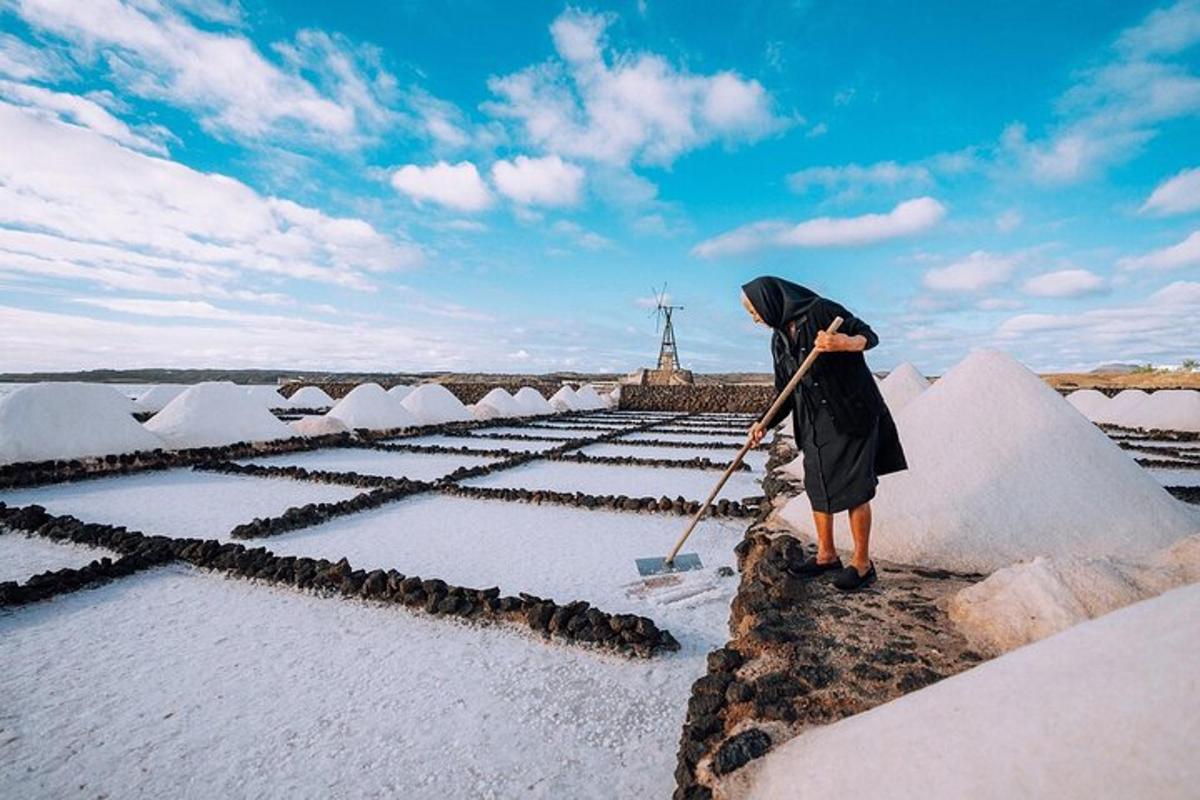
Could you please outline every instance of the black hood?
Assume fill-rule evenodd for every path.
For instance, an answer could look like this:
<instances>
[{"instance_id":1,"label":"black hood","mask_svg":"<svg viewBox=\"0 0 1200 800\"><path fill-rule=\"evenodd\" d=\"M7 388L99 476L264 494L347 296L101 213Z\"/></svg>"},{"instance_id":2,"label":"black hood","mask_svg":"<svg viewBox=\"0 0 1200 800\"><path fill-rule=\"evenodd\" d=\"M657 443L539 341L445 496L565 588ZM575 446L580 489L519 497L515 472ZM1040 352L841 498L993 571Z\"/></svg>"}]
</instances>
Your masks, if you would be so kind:
<instances>
[{"instance_id":1,"label":"black hood","mask_svg":"<svg viewBox=\"0 0 1200 800\"><path fill-rule=\"evenodd\" d=\"M742 290L765 324L777 330L783 330L788 323L804 315L821 297L807 288L780 278L769 276L762 276L743 285Z\"/></svg>"}]
</instances>

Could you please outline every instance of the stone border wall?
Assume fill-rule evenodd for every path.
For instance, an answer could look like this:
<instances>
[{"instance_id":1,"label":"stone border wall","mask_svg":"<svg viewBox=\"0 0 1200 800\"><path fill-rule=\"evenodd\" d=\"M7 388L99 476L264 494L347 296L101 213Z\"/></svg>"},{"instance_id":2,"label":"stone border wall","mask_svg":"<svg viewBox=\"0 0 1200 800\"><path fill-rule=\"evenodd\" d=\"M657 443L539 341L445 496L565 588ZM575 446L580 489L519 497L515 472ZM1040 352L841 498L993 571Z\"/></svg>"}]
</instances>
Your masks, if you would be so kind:
<instances>
[{"instance_id":1,"label":"stone border wall","mask_svg":"<svg viewBox=\"0 0 1200 800\"><path fill-rule=\"evenodd\" d=\"M773 386L748 384L731 384L727 385L697 385L657 386L621 385L619 411L634 410L678 411L692 413L733 412L761 415L770 407L776 396Z\"/></svg>"}]
</instances>

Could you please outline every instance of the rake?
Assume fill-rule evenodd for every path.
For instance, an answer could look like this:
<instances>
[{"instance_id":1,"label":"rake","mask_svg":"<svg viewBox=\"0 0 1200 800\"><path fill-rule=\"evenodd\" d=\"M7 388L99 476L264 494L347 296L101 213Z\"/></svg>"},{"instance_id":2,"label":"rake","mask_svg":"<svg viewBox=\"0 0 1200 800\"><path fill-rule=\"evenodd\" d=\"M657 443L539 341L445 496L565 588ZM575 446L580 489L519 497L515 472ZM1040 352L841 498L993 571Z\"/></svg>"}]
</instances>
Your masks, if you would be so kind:
<instances>
[{"instance_id":1,"label":"rake","mask_svg":"<svg viewBox=\"0 0 1200 800\"><path fill-rule=\"evenodd\" d=\"M691 519L687 527L665 558L655 557L635 559L638 572L643 576L648 576L701 569L703 565L697 553L678 553L683 545L711 506L715 498L752 446L752 440L747 436L747 441L738 452L700 508ZM768 410L757 423L764 428L793 393L820 353L815 349L810 352ZM844 321L841 317L836 317L825 331L829 334L836 333Z\"/></svg>"}]
</instances>

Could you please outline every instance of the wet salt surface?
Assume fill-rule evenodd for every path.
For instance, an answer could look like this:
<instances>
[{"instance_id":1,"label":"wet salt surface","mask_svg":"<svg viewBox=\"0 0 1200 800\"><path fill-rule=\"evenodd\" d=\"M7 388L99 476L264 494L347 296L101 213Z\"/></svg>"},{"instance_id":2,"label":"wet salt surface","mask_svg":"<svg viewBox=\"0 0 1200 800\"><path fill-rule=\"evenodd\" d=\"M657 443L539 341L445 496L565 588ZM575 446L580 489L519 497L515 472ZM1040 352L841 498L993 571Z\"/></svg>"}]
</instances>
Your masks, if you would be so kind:
<instances>
[{"instance_id":1,"label":"wet salt surface","mask_svg":"<svg viewBox=\"0 0 1200 800\"><path fill-rule=\"evenodd\" d=\"M360 474L428 481L438 479L462 467L471 467L498 462L499 458L457 454L432 454L374 450L362 448L331 448L333 449L289 453L271 457L246 459L239 463L251 463L264 466L298 466L306 469L342 472L356 472Z\"/></svg>"},{"instance_id":2,"label":"wet salt surface","mask_svg":"<svg viewBox=\"0 0 1200 800\"><path fill-rule=\"evenodd\" d=\"M586 446L577 451L592 456L626 456L683 461L695 458L705 458L720 464L728 464L737 453L737 448L677 447L631 446L618 443L600 443ZM750 466L752 470L761 473L765 470L768 452L760 450L749 451L744 459Z\"/></svg>"},{"instance_id":3,"label":"wet salt surface","mask_svg":"<svg viewBox=\"0 0 1200 800\"><path fill-rule=\"evenodd\" d=\"M720 474L709 471L670 467L638 467L558 462L536 462L464 481L464 485L572 491L601 495L622 494L634 497L683 497L690 500L704 500L714 485ZM735 472L717 497L735 500L761 495L762 490L754 473Z\"/></svg>"},{"instance_id":4,"label":"wet salt surface","mask_svg":"<svg viewBox=\"0 0 1200 800\"><path fill-rule=\"evenodd\" d=\"M1164 486L1200 486L1200 467L1190 469L1149 468L1148 472L1160 483Z\"/></svg>"},{"instance_id":5,"label":"wet salt surface","mask_svg":"<svg viewBox=\"0 0 1200 800\"><path fill-rule=\"evenodd\" d=\"M644 441L648 440L687 443L712 446L728 446L739 447L744 443L744 439L736 440L730 435L715 435L702 433L694 434L674 433L649 430L629 433L622 436L617 440L638 441Z\"/></svg>"},{"instance_id":6,"label":"wet salt surface","mask_svg":"<svg viewBox=\"0 0 1200 800\"><path fill-rule=\"evenodd\" d=\"M18 532L0 534L0 582L14 581L21 584L34 575L47 571L82 567L95 560L105 557L115 560L120 556L108 550L67 543L58 543L39 537L28 536Z\"/></svg>"},{"instance_id":7,"label":"wet salt surface","mask_svg":"<svg viewBox=\"0 0 1200 800\"><path fill-rule=\"evenodd\" d=\"M553 441L537 441L497 438L483 438L475 436L462 436L437 435L408 438L387 439L388 443L394 444L428 446L439 446L455 448L466 447L479 450L498 449L505 449L515 452L539 452L551 449L561 445Z\"/></svg>"},{"instance_id":8,"label":"wet salt surface","mask_svg":"<svg viewBox=\"0 0 1200 800\"><path fill-rule=\"evenodd\" d=\"M0 500L10 505L40 504L53 514L70 514L86 522L120 525L149 534L209 538L223 537L234 527L258 517L277 515L290 507L319 502L334 502L356 496L358 489L300 481L216 474L181 469L0 492Z\"/></svg>"},{"instance_id":9,"label":"wet salt surface","mask_svg":"<svg viewBox=\"0 0 1200 800\"><path fill-rule=\"evenodd\" d=\"M579 648L548 644L507 627L477 627L353 600L324 598L172 566L0 614L0 674L4 675L0 721L4 729L0 792L4 797L298 797L333 796L429 798L464 797L658 797L671 793L678 738L691 683L704 672L705 650L723 639L729 596L689 613L712 626L702 639L685 640L683 652L646 661L630 661Z\"/></svg>"},{"instance_id":10,"label":"wet salt surface","mask_svg":"<svg viewBox=\"0 0 1200 800\"><path fill-rule=\"evenodd\" d=\"M534 436L563 439L594 438L601 435L614 433L611 429L591 428L561 428L555 429L543 427L503 427L497 428L481 429L474 434L477 438L486 440L486 437L492 437L508 435Z\"/></svg>"}]
</instances>

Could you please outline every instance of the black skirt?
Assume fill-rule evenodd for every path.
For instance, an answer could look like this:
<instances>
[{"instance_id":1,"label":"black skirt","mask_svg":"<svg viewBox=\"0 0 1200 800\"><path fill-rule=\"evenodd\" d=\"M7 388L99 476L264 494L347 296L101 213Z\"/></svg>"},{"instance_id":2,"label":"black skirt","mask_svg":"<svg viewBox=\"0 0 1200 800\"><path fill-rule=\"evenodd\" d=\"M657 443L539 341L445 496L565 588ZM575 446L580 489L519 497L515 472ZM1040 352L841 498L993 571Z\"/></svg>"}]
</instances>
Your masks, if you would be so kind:
<instances>
[{"instance_id":1,"label":"black skirt","mask_svg":"<svg viewBox=\"0 0 1200 800\"><path fill-rule=\"evenodd\" d=\"M866 436L852 436L838 431L829 412L821 405L813 402L811 393L801 392L796 405L801 423L797 443L803 455L804 475L804 488L814 512L836 513L857 507L871 500L875 495L878 482L876 465L879 442L879 421L875 421Z\"/></svg>"}]
</instances>

